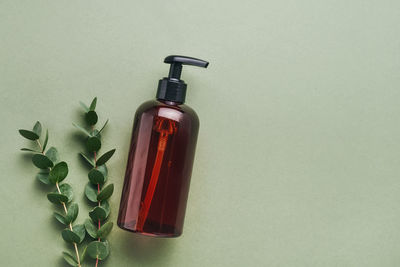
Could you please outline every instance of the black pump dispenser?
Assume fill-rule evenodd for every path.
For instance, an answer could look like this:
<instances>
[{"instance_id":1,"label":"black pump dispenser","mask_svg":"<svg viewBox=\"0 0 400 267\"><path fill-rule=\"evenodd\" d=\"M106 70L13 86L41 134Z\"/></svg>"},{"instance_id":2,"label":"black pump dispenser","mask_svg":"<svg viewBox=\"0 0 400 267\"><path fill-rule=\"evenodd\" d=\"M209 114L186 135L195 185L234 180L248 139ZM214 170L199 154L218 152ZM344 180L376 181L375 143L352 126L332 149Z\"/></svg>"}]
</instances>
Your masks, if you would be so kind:
<instances>
[{"instance_id":1,"label":"black pump dispenser","mask_svg":"<svg viewBox=\"0 0 400 267\"><path fill-rule=\"evenodd\" d=\"M164 63L171 64L169 73L168 77L165 77L159 81L156 98L159 100L163 100L168 101L179 103L181 104L185 102L186 90L187 86L185 82L180 79L182 70L182 65L189 65L207 68L209 62L203 60L184 56L172 55L165 58Z\"/></svg>"}]
</instances>

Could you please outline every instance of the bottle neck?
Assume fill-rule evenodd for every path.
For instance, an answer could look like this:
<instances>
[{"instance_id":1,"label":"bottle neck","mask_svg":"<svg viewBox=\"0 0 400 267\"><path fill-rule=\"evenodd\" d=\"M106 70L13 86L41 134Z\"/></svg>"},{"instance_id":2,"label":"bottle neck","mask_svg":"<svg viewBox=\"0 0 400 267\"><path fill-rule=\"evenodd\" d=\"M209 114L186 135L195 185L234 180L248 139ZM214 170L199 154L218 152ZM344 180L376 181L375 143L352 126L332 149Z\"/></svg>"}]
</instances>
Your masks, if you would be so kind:
<instances>
[{"instance_id":1,"label":"bottle neck","mask_svg":"<svg viewBox=\"0 0 400 267\"><path fill-rule=\"evenodd\" d=\"M171 101L160 99L158 99L156 100L162 103L167 105L174 106L182 105L184 103L182 103Z\"/></svg>"},{"instance_id":2,"label":"bottle neck","mask_svg":"<svg viewBox=\"0 0 400 267\"><path fill-rule=\"evenodd\" d=\"M181 103L181 104L185 102L186 90L187 85L185 84L183 80L179 80L172 78L164 78L159 81L156 97L159 100L169 101L172 102Z\"/></svg>"}]
</instances>

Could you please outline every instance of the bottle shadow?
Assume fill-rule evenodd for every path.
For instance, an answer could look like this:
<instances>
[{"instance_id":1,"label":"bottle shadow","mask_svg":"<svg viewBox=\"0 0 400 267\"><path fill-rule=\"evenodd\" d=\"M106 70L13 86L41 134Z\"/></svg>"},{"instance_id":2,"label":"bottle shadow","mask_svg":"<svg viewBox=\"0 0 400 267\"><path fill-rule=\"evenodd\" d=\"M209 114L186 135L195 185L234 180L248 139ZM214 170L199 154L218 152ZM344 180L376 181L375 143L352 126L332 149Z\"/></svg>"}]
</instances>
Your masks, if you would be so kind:
<instances>
[{"instance_id":1,"label":"bottle shadow","mask_svg":"<svg viewBox=\"0 0 400 267\"><path fill-rule=\"evenodd\" d=\"M174 238L160 238L143 236L138 234L128 232L123 230L118 230L118 238L121 248L121 252L125 257L129 257L130 261L136 264L141 265L150 265L158 263L165 263L165 261L168 257L166 256L172 251L175 244Z\"/></svg>"}]
</instances>

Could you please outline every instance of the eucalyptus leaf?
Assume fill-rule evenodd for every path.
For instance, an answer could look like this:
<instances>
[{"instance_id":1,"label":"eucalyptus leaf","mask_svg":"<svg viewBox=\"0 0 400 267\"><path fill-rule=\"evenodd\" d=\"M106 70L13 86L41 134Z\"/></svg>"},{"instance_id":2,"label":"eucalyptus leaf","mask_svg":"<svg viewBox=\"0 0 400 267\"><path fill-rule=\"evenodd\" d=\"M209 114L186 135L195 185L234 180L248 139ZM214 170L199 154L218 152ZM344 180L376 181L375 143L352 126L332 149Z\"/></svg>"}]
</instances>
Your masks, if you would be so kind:
<instances>
[{"instance_id":1,"label":"eucalyptus leaf","mask_svg":"<svg viewBox=\"0 0 400 267\"><path fill-rule=\"evenodd\" d=\"M55 165L59 160L59 156L58 151L55 147L50 147L45 154Z\"/></svg>"},{"instance_id":2,"label":"eucalyptus leaf","mask_svg":"<svg viewBox=\"0 0 400 267\"><path fill-rule=\"evenodd\" d=\"M89 108L90 111L94 111L96 107L97 101L97 97L95 97L92 101Z\"/></svg>"},{"instance_id":3,"label":"eucalyptus leaf","mask_svg":"<svg viewBox=\"0 0 400 267\"><path fill-rule=\"evenodd\" d=\"M108 201L107 200L103 200L101 203L101 207L105 210L106 214L106 218L109 216L110 212L110 206Z\"/></svg>"},{"instance_id":4,"label":"eucalyptus leaf","mask_svg":"<svg viewBox=\"0 0 400 267\"><path fill-rule=\"evenodd\" d=\"M49 179L51 183L55 184L58 182L60 182L65 179L68 174L68 166L66 162L59 162L52 168L49 174Z\"/></svg>"},{"instance_id":5,"label":"eucalyptus leaf","mask_svg":"<svg viewBox=\"0 0 400 267\"><path fill-rule=\"evenodd\" d=\"M100 171L103 175L105 179L104 178L104 182L107 181L108 171L107 166L106 168L106 164L102 164L104 165L97 166L97 170Z\"/></svg>"},{"instance_id":6,"label":"eucalyptus leaf","mask_svg":"<svg viewBox=\"0 0 400 267\"><path fill-rule=\"evenodd\" d=\"M66 262L71 266L79 266L78 262L75 258L74 256L69 253L64 251L63 253L63 257Z\"/></svg>"},{"instance_id":7,"label":"eucalyptus leaf","mask_svg":"<svg viewBox=\"0 0 400 267\"><path fill-rule=\"evenodd\" d=\"M115 152L116 149L113 149L105 153L97 160L96 165L99 166L104 164L112 157Z\"/></svg>"},{"instance_id":8,"label":"eucalyptus leaf","mask_svg":"<svg viewBox=\"0 0 400 267\"><path fill-rule=\"evenodd\" d=\"M46 169L52 167L53 167L53 163L47 156L40 154L36 154L32 157L32 161L35 166L41 169Z\"/></svg>"},{"instance_id":9,"label":"eucalyptus leaf","mask_svg":"<svg viewBox=\"0 0 400 267\"><path fill-rule=\"evenodd\" d=\"M74 127L75 127L88 136L92 136L91 135L86 129L81 126L78 125L74 123L72 123Z\"/></svg>"},{"instance_id":10,"label":"eucalyptus leaf","mask_svg":"<svg viewBox=\"0 0 400 267\"><path fill-rule=\"evenodd\" d=\"M107 216L106 210L102 207L97 206L89 212L89 215L93 222L98 222L100 219L100 221L104 220Z\"/></svg>"},{"instance_id":11,"label":"eucalyptus leaf","mask_svg":"<svg viewBox=\"0 0 400 267\"><path fill-rule=\"evenodd\" d=\"M98 170L94 168L88 173L88 177L91 183L94 184L103 184L105 182L105 178L103 174Z\"/></svg>"},{"instance_id":12,"label":"eucalyptus leaf","mask_svg":"<svg viewBox=\"0 0 400 267\"><path fill-rule=\"evenodd\" d=\"M97 203L97 197L98 191L97 193L97 188L89 182L89 183L86 184L85 189L85 195L89 201L96 203Z\"/></svg>"},{"instance_id":13,"label":"eucalyptus leaf","mask_svg":"<svg viewBox=\"0 0 400 267\"><path fill-rule=\"evenodd\" d=\"M87 219L86 218L84 225L87 232L92 238L97 238L97 234L98 230L96 225L91 221L93 220Z\"/></svg>"},{"instance_id":14,"label":"eucalyptus leaf","mask_svg":"<svg viewBox=\"0 0 400 267\"><path fill-rule=\"evenodd\" d=\"M67 228L63 230L62 231L61 233L64 240L69 243L80 243L80 238L78 234L74 232Z\"/></svg>"},{"instance_id":15,"label":"eucalyptus leaf","mask_svg":"<svg viewBox=\"0 0 400 267\"><path fill-rule=\"evenodd\" d=\"M99 138L94 136L93 137L89 137L86 142L86 148L91 152L97 152L101 147L101 142Z\"/></svg>"},{"instance_id":16,"label":"eucalyptus leaf","mask_svg":"<svg viewBox=\"0 0 400 267\"><path fill-rule=\"evenodd\" d=\"M21 129L20 128L19 132L24 138L34 141L39 139L39 137L35 132L27 130Z\"/></svg>"},{"instance_id":17,"label":"eucalyptus leaf","mask_svg":"<svg viewBox=\"0 0 400 267\"><path fill-rule=\"evenodd\" d=\"M96 112L92 110L91 110L85 114L85 121L86 121L88 125L92 126L96 124L98 120L98 116Z\"/></svg>"},{"instance_id":18,"label":"eucalyptus leaf","mask_svg":"<svg viewBox=\"0 0 400 267\"><path fill-rule=\"evenodd\" d=\"M105 245L107 250L110 251L110 246L108 240L104 240L103 242Z\"/></svg>"},{"instance_id":19,"label":"eucalyptus leaf","mask_svg":"<svg viewBox=\"0 0 400 267\"><path fill-rule=\"evenodd\" d=\"M78 224L73 226L73 232L77 234L79 236L80 240L78 243L81 243L84 239L86 234L85 227L83 224Z\"/></svg>"},{"instance_id":20,"label":"eucalyptus leaf","mask_svg":"<svg viewBox=\"0 0 400 267\"><path fill-rule=\"evenodd\" d=\"M59 186L60 191L63 195L67 196L68 200L68 202L71 202L73 198L73 191L72 186L66 183L64 183Z\"/></svg>"},{"instance_id":21,"label":"eucalyptus leaf","mask_svg":"<svg viewBox=\"0 0 400 267\"><path fill-rule=\"evenodd\" d=\"M88 112L89 111L89 107L87 107L87 105L81 101L79 102L82 107L84 108L85 112Z\"/></svg>"},{"instance_id":22,"label":"eucalyptus leaf","mask_svg":"<svg viewBox=\"0 0 400 267\"><path fill-rule=\"evenodd\" d=\"M24 151L34 152L37 153L41 153L41 151L37 151L32 149L26 148L22 148L19 150Z\"/></svg>"},{"instance_id":23,"label":"eucalyptus leaf","mask_svg":"<svg viewBox=\"0 0 400 267\"><path fill-rule=\"evenodd\" d=\"M65 216L57 212L54 212L54 217L61 223L65 225L67 225L70 223L66 220Z\"/></svg>"},{"instance_id":24,"label":"eucalyptus leaf","mask_svg":"<svg viewBox=\"0 0 400 267\"><path fill-rule=\"evenodd\" d=\"M113 193L114 189L114 185L112 184L108 184L110 185L105 186L97 196L97 200L100 201L106 200L106 199L110 198Z\"/></svg>"},{"instance_id":25,"label":"eucalyptus leaf","mask_svg":"<svg viewBox=\"0 0 400 267\"><path fill-rule=\"evenodd\" d=\"M49 180L49 173L47 172L39 172L36 176L37 179L44 184L49 185L52 183Z\"/></svg>"},{"instance_id":26,"label":"eucalyptus leaf","mask_svg":"<svg viewBox=\"0 0 400 267\"><path fill-rule=\"evenodd\" d=\"M79 209L78 204L74 203L73 202L68 208L66 216L65 215L66 222L70 223L74 222L78 215Z\"/></svg>"},{"instance_id":27,"label":"eucalyptus leaf","mask_svg":"<svg viewBox=\"0 0 400 267\"><path fill-rule=\"evenodd\" d=\"M96 259L97 258L100 260L104 260L109 254L109 249L107 245L103 242L97 241L93 241L88 245L87 249L87 253L92 259Z\"/></svg>"},{"instance_id":28,"label":"eucalyptus leaf","mask_svg":"<svg viewBox=\"0 0 400 267\"><path fill-rule=\"evenodd\" d=\"M89 157L82 153L79 153L80 156L89 164L93 167L95 167L95 165L93 161L93 159L92 161Z\"/></svg>"},{"instance_id":29,"label":"eucalyptus leaf","mask_svg":"<svg viewBox=\"0 0 400 267\"><path fill-rule=\"evenodd\" d=\"M81 254L81 261L83 262L85 260L86 256L87 252L86 254L87 250L87 245L86 245L83 250Z\"/></svg>"},{"instance_id":30,"label":"eucalyptus leaf","mask_svg":"<svg viewBox=\"0 0 400 267\"><path fill-rule=\"evenodd\" d=\"M97 233L97 238L99 238L104 239L111 231L113 227L113 223L111 222L106 222L105 224L101 226Z\"/></svg>"},{"instance_id":31,"label":"eucalyptus leaf","mask_svg":"<svg viewBox=\"0 0 400 267\"><path fill-rule=\"evenodd\" d=\"M33 132L36 133L40 138L42 130L42 126L40 122L38 121L37 121L34 126L33 128Z\"/></svg>"},{"instance_id":32,"label":"eucalyptus leaf","mask_svg":"<svg viewBox=\"0 0 400 267\"><path fill-rule=\"evenodd\" d=\"M107 119L105 123L102 128L98 131L98 134L100 134L106 126L109 120Z\"/></svg>"},{"instance_id":33,"label":"eucalyptus leaf","mask_svg":"<svg viewBox=\"0 0 400 267\"><path fill-rule=\"evenodd\" d=\"M56 204L66 203L68 201L68 197L62 194L56 193L48 193L47 196L48 200L53 203Z\"/></svg>"},{"instance_id":34,"label":"eucalyptus leaf","mask_svg":"<svg viewBox=\"0 0 400 267\"><path fill-rule=\"evenodd\" d=\"M94 136L100 139L101 139L101 135L99 131L100 130L94 129L90 131L91 136Z\"/></svg>"},{"instance_id":35,"label":"eucalyptus leaf","mask_svg":"<svg viewBox=\"0 0 400 267\"><path fill-rule=\"evenodd\" d=\"M48 130L46 130L46 133L44 143L42 148L42 152L44 152L47 146L48 142L49 135L48 134Z\"/></svg>"}]
</instances>

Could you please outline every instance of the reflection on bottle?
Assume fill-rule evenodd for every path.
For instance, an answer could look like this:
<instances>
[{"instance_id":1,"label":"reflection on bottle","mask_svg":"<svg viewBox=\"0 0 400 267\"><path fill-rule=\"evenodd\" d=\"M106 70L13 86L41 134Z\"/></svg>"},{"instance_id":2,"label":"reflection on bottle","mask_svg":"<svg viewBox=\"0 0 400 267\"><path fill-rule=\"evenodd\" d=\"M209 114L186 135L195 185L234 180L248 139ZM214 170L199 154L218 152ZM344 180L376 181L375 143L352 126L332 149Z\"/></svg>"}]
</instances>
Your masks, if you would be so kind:
<instances>
[{"instance_id":1,"label":"reflection on bottle","mask_svg":"<svg viewBox=\"0 0 400 267\"><path fill-rule=\"evenodd\" d=\"M167 144L169 135L174 134L177 128L176 126L176 122L166 118L160 117L156 117L156 121L154 127L155 131L159 132L159 137L157 149L157 153L155 159L154 165L152 171L150 181L146 192L145 197L140 207L137 225L137 229L140 231L143 231L143 227L148 215L151 204L158 181L159 175L163 160L164 154Z\"/></svg>"}]
</instances>

